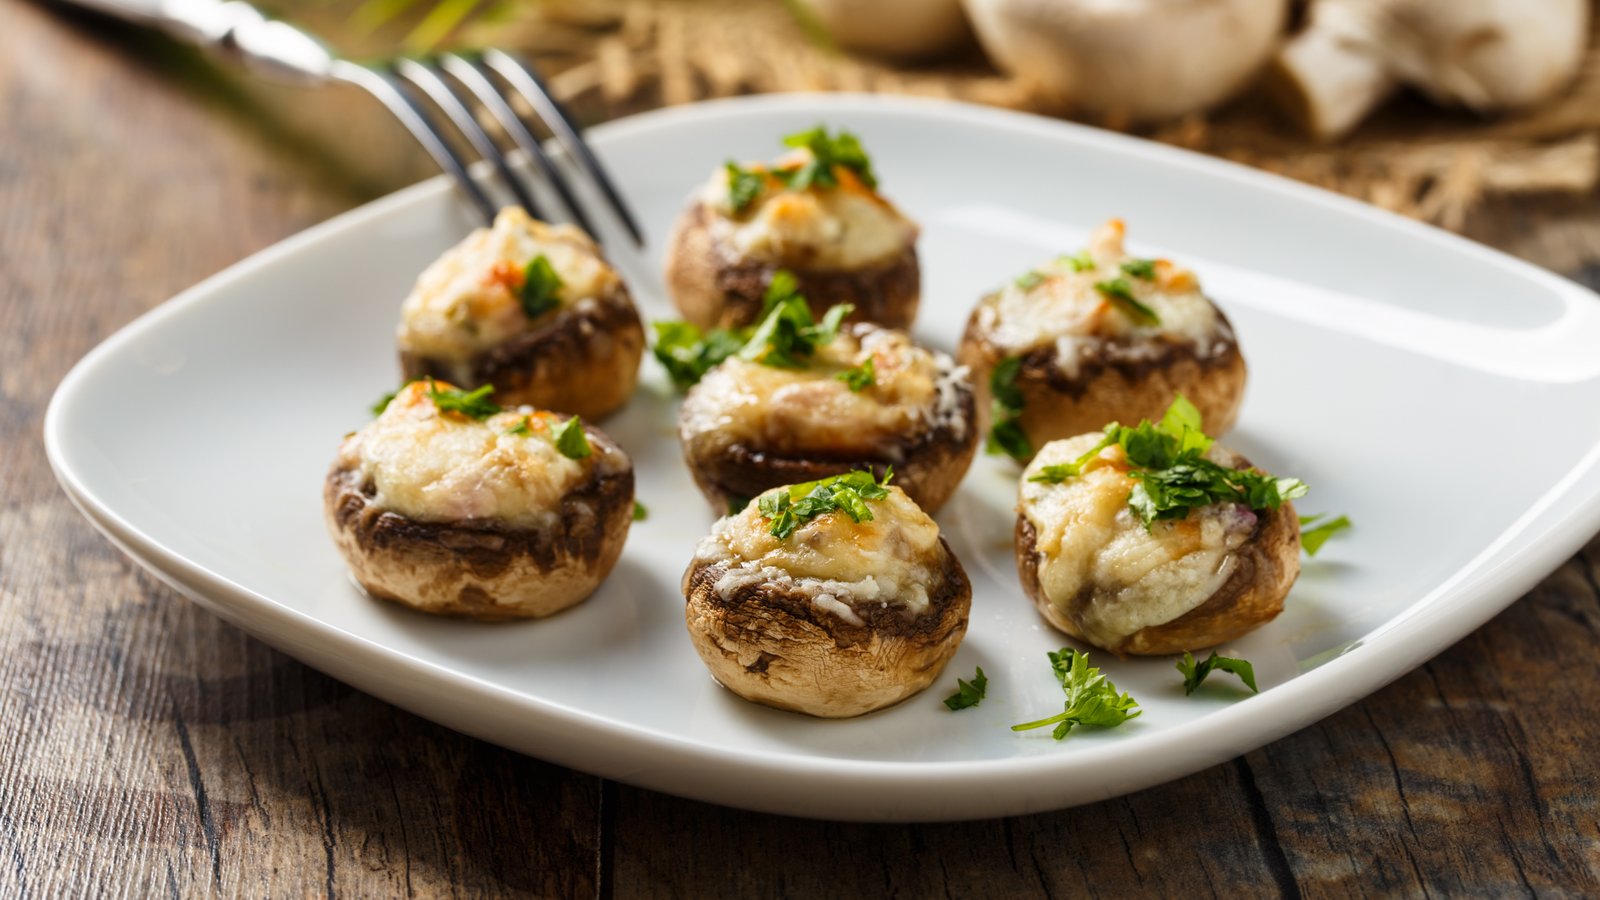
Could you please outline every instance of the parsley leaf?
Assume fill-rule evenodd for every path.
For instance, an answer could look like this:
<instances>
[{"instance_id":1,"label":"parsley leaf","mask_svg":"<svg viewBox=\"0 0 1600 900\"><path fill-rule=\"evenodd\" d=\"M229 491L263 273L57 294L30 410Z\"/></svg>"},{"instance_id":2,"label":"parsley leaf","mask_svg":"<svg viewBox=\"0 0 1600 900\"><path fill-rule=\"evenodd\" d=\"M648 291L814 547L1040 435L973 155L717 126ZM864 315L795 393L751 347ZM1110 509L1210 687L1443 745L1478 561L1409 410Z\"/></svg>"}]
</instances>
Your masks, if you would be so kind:
<instances>
[{"instance_id":1,"label":"parsley leaf","mask_svg":"<svg viewBox=\"0 0 1600 900\"><path fill-rule=\"evenodd\" d=\"M1346 515L1340 515L1331 519L1327 519L1328 513L1300 517L1302 548L1308 556L1314 556L1328 540L1336 534L1354 526Z\"/></svg>"},{"instance_id":2,"label":"parsley leaf","mask_svg":"<svg viewBox=\"0 0 1600 900\"><path fill-rule=\"evenodd\" d=\"M1088 665L1088 653L1064 648L1048 654L1055 676L1060 683L1066 698L1063 712L1044 719L1011 726L1013 731L1023 731L1054 725L1053 738L1063 740L1075 726L1114 727L1140 715L1139 703L1126 693L1119 693L1116 688L1099 669Z\"/></svg>"},{"instance_id":3,"label":"parsley leaf","mask_svg":"<svg viewBox=\"0 0 1600 900\"><path fill-rule=\"evenodd\" d=\"M875 381L875 365L874 358L870 356L858 366L836 373L835 378L845 382L851 391L858 393L874 385Z\"/></svg>"},{"instance_id":4,"label":"parsley leaf","mask_svg":"<svg viewBox=\"0 0 1600 900\"><path fill-rule=\"evenodd\" d=\"M1021 357L1007 357L997 364L990 376L989 385L992 398L992 423L986 442L986 453L993 454L1004 453L1019 461L1031 456L1033 451L1031 443L1018 418L1024 406L1024 398L1016 383L1021 367Z\"/></svg>"},{"instance_id":5,"label":"parsley leaf","mask_svg":"<svg viewBox=\"0 0 1600 900\"><path fill-rule=\"evenodd\" d=\"M684 390L694 385L712 368L740 350L746 340L742 332L726 329L714 329L704 332L693 324L680 321L658 321L651 324L656 336L651 352L667 371L677 389Z\"/></svg>"},{"instance_id":6,"label":"parsley leaf","mask_svg":"<svg viewBox=\"0 0 1600 900\"><path fill-rule=\"evenodd\" d=\"M987 679L980 665L976 670L975 677L970 681L958 678L958 689L956 693L946 698L943 702L950 710L955 711L976 706L983 700L986 694Z\"/></svg>"},{"instance_id":7,"label":"parsley leaf","mask_svg":"<svg viewBox=\"0 0 1600 900\"><path fill-rule=\"evenodd\" d=\"M1155 261L1150 259L1130 259L1120 264L1120 270L1129 275L1143 280L1152 281L1156 278Z\"/></svg>"},{"instance_id":8,"label":"parsley leaf","mask_svg":"<svg viewBox=\"0 0 1600 900\"><path fill-rule=\"evenodd\" d=\"M470 392L452 388L440 389L432 379L428 379L428 389L426 394L440 412L456 412L481 421L500 412L502 408L488 399L494 390L493 385L484 385Z\"/></svg>"},{"instance_id":9,"label":"parsley leaf","mask_svg":"<svg viewBox=\"0 0 1600 900\"><path fill-rule=\"evenodd\" d=\"M1124 278L1118 277L1110 280L1097 282L1094 287L1098 291L1137 323L1151 325L1160 325L1160 319L1153 309L1139 301L1133 294L1131 284Z\"/></svg>"},{"instance_id":10,"label":"parsley leaf","mask_svg":"<svg viewBox=\"0 0 1600 900\"><path fill-rule=\"evenodd\" d=\"M573 416L552 427L551 432L557 450L563 455L574 460L586 458L592 454L592 448L588 440L580 416Z\"/></svg>"},{"instance_id":11,"label":"parsley leaf","mask_svg":"<svg viewBox=\"0 0 1600 900\"><path fill-rule=\"evenodd\" d=\"M649 512L645 505L635 499L633 504L632 521L642 521L648 518Z\"/></svg>"},{"instance_id":12,"label":"parsley leaf","mask_svg":"<svg viewBox=\"0 0 1600 900\"><path fill-rule=\"evenodd\" d=\"M401 390L413 383L417 379L409 379L401 383L399 387L392 391L387 392L370 406L370 410L373 416L381 415L389 406Z\"/></svg>"},{"instance_id":13,"label":"parsley leaf","mask_svg":"<svg viewBox=\"0 0 1600 900\"><path fill-rule=\"evenodd\" d=\"M782 174L791 190L805 190L814 186L819 188L836 187L839 183L834 168L840 167L850 170L868 189L876 189L877 183L870 160L856 135L841 129L836 136L830 136L825 126L820 124L811 129L786 136L782 140L786 146L807 149L811 157L798 169Z\"/></svg>"},{"instance_id":14,"label":"parsley leaf","mask_svg":"<svg viewBox=\"0 0 1600 900\"><path fill-rule=\"evenodd\" d=\"M799 292L794 274L780 269L774 275L765 293L763 317L738 353L741 358L772 367L796 369L803 368L818 346L828 343L836 336L844 318L855 310L852 304L837 304L829 308L820 323L815 321L805 298Z\"/></svg>"},{"instance_id":15,"label":"parsley leaf","mask_svg":"<svg viewBox=\"0 0 1600 900\"><path fill-rule=\"evenodd\" d=\"M725 169L728 178L729 200L734 213L742 213L756 200L765 189L766 183L764 173L743 169L735 162L730 160L725 163Z\"/></svg>"},{"instance_id":16,"label":"parsley leaf","mask_svg":"<svg viewBox=\"0 0 1600 900\"><path fill-rule=\"evenodd\" d=\"M727 499L727 515L736 515L745 509L749 503L749 498L732 496Z\"/></svg>"},{"instance_id":17,"label":"parsley leaf","mask_svg":"<svg viewBox=\"0 0 1600 900\"><path fill-rule=\"evenodd\" d=\"M1214 441L1203 432L1199 410L1180 393L1157 425L1146 420L1131 428L1114 422L1106 427L1106 437L1071 463L1042 466L1028 481L1053 484L1081 474L1083 467L1107 447L1120 444L1130 468L1127 474L1134 482L1128 498L1129 505L1147 529L1157 520L1186 518L1189 510L1218 503L1240 503L1254 510L1277 509L1285 502L1303 496L1309 488L1298 479L1276 477L1251 469L1229 469L1204 457Z\"/></svg>"},{"instance_id":18,"label":"parsley leaf","mask_svg":"<svg viewBox=\"0 0 1600 900\"><path fill-rule=\"evenodd\" d=\"M758 508L762 516L772 521L768 532L781 540L787 539L800 525L818 516L838 510L845 512L855 522L871 521L874 516L865 501L885 499L889 494L887 486L893 475L891 468L879 482L870 471L858 470L810 482L797 484L767 492L758 498Z\"/></svg>"},{"instance_id":19,"label":"parsley leaf","mask_svg":"<svg viewBox=\"0 0 1600 900\"><path fill-rule=\"evenodd\" d=\"M560 306L559 293L563 283L545 255L541 254L529 261L523 272L523 282L519 292L519 298L526 316L530 321Z\"/></svg>"},{"instance_id":20,"label":"parsley leaf","mask_svg":"<svg viewBox=\"0 0 1600 900\"><path fill-rule=\"evenodd\" d=\"M1023 291L1029 291L1043 282L1047 276L1035 270L1031 270L1014 279L1014 283L1016 287Z\"/></svg>"},{"instance_id":21,"label":"parsley leaf","mask_svg":"<svg viewBox=\"0 0 1600 900\"><path fill-rule=\"evenodd\" d=\"M1259 693L1254 676L1252 663L1240 658L1221 657L1214 650L1206 660L1197 663L1192 654L1186 651L1182 660L1177 662L1176 667L1184 676L1185 695L1190 695L1203 683L1213 669L1228 672L1237 676L1252 692Z\"/></svg>"},{"instance_id":22,"label":"parsley leaf","mask_svg":"<svg viewBox=\"0 0 1600 900\"><path fill-rule=\"evenodd\" d=\"M1096 267L1096 262L1086 249L1074 255L1061 255L1057 260L1070 266L1074 272L1081 273L1087 271L1093 271Z\"/></svg>"},{"instance_id":23,"label":"parsley leaf","mask_svg":"<svg viewBox=\"0 0 1600 900\"><path fill-rule=\"evenodd\" d=\"M529 416L523 416L513 425L505 430L504 434L518 436L528 436L532 434L531 421Z\"/></svg>"}]
</instances>

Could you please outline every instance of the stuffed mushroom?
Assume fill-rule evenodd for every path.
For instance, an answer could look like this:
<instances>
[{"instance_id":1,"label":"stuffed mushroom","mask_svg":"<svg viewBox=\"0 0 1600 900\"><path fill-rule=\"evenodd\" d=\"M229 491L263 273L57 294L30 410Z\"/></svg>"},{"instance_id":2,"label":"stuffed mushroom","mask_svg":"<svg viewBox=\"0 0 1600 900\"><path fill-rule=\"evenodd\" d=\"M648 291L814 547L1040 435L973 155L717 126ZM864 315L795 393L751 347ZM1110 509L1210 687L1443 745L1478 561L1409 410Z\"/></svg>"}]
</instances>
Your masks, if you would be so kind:
<instances>
[{"instance_id":1,"label":"stuffed mushroom","mask_svg":"<svg viewBox=\"0 0 1600 900\"><path fill-rule=\"evenodd\" d=\"M1026 469L1021 480L1015 534L1016 559L1023 588L1047 621L1070 636L1121 655L1162 655L1200 649L1232 640L1277 617L1299 572L1299 524L1291 500L1306 492L1303 482L1262 474L1241 456L1213 443L1200 429L1196 409L1181 398L1158 424L1118 427L1045 444Z\"/></svg>"},{"instance_id":2,"label":"stuffed mushroom","mask_svg":"<svg viewBox=\"0 0 1600 900\"><path fill-rule=\"evenodd\" d=\"M616 563L632 521L634 478L630 460L607 436L576 418L527 408L504 411L488 399L489 388L466 393L443 383L423 381L403 386L373 422L344 439L324 483L326 525L355 578L369 594L430 613L494 620L546 616L581 602L595 590Z\"/></svg>"},{"instance_id":3,"label":"stuffed mushroom","mask_svg":"<svg viewBox=\"0 0 1600 900\"><path fill-rule=\"evenodd\" d=\"M969 580L932 520L904 492L859 471L813 483L778 488L716 523L710 535L701 541L683 580L688 631L698 653L719 683L747 700L822 717L851 717L895 704L929 686L954 654L966 630L972 597Z\"/></svg>"},{"instance_id":4,"label":"stuffed mushroom","mask_svg":"<svg viewBox=\"0 0 1600 900\"><path fill-rule=\"evenodd\" d=\"M403 304L397 334L402 371L407 379L430 377L471 388L493 384L501 401L598 419L621 407L632 394L645 342L643 328L625 284L586 233L570 225L549 225L532 218L518 206L503 209L490 229L478 229L425 270Z\"/></svg>"},{"instance_id":5,"label":"stuffed mushroom","mask_svg":"<svg viewBox=\"0 0 1600 900\"><path fill-rule=\"evenodd\" d=\"M984 393L979 407L989 410L989 448L1025 460L1046 442L1095 430L1108 421L1132 422L1159 416L1180 392L1190 398L1218 435L1233 427L1243 395L1247 371L1229 320L1201 291L1194 273L1167 260L1131 258L1123 248L1124 225L1114 219L1096 231L1087 250L1073 256L1061 256L1017 278L982 299L970 317L957 355Z\"/></svg>"},{"instance_id":6,"label":"stuffed mushroom","mask_svg":"<svg viewBox=\"0 0 1600 900\"><path fill-rule=\"evenodd\" d=\"M871 162L853 134L841 131L835 137L820 127L784 139L795 151L771 164L724 164L692 198L671 239L665 270L666 285L685 319L702 328L731 328L752 324L762 315L764 292L779 268L794 272L817 317L834 304L851 303L854 320L871 321L897 328L909 328L920 299L920 271L915 249L918 227L879 193Z\"/></svg>"},{"instance_id":7,"label":"stuffed mushroom","mask_svg":"<svg viewBox=\"0 0 1600 900\"><path fill-rule=\"evenodd\" d=\"M738 350L704 374L681 405L679 427L685 458L698 486L717 510L740 504L772 487L868 468L881 476L893 467L896 484L929 513L938 510L957 488L974 455L978 440L973 393L965 372L949 356L916 346L905 333L869 323L838 324L842 306L820 324L813 323L802 299L792 296L774 303L771 313Z\"/></svg>"}]
</instances>

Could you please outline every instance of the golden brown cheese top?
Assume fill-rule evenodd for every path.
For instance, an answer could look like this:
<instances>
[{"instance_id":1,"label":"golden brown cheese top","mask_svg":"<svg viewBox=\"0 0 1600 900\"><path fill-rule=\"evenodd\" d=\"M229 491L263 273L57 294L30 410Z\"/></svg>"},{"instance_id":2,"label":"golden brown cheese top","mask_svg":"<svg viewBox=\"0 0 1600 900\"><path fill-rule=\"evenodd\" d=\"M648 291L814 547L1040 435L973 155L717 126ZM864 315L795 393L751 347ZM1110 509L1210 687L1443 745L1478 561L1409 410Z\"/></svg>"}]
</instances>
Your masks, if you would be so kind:
<instances>
[{"instance_id":1,"label":"golden brown cheese top","mask_svg":"<svg viewBox=\"0 0 1600 900\"><path fill-rule=\"evenodd\" d=\"M896 607L913 616L928 611L930 594L943 570L943 552L937 524L900 489L891 485L886 499L866 501L874 518L857 523L842 511L827 512L801 524L784 540L770 534L771 520L763 516L754 500L738 513L720 519L696 549L696 561L727 565L727 573L716 583L716 589L724 598L745 585L774 583L806 592L816 605L853 624L862 624L857 609L880 604Z\"/></svg>"},{"instance_id":2,"label":"golden brown cheese top","mask_svg":"<svg viewBox=\"0 0 1600 900\"><path fill-rule=\"evenodd\" d=\"M525 529L547 528L557 522L563 497L599 472L619 471L628 465L620 450L592 441L593 455L576 461L565 456L556 448L550 427L562 421L556 414L525 409L503 412L480 421L456 412L441 412L428 397L428 383L416 381L401 390L381 415L342 442L337 460L341 466L358 470L375 491L371 505L418 521L459 523L492 522ZM527 434L509 433L525 421Z\"/></svg>"},{"instance_id":3,"label":"golden brown cheese top","mask_svg":"<svg viewBox=\"0 0 1600 900\"><path fill-rule=\"evenodd\" d=\"M700 190L700 201L713 213L710 226L714 236L739 257L791 268L854 271L890 262L915 242L919 228L888 201L863 184L849 169L834 168L840 185L793 190L777 177L766 177L766 189L744 210L735 212L729 194L729 175L720 168ZM798 165L810 152L801 150L777 166ZM746 170L767 174L769 167L751 163Z\"/></svg>"},{"instance_id":4,"label":"golden brown cheese top","mask_svg":"<svg viewBox=\"0 0 1600 900\"><path fill-rule=\"evenodd\" d=\"M1058 257L1013 280L980 302L976 320L993 344L1012 355L1056 344L1059 362L1071 373L1075 368L1080 344L1097 340L1113 340L1137 345L1141 341L1167 340L1191 344L1202 357L1221 350L1222 321L1214 305L1205 297L1193 272L1164 259L1153 260L1153 278L1143 278L1123 271L1122 264L1135 260L1124 251L1124 224L1115 218L1095 231L1083 258ZM1106 296L1095 285L1120 278L1137 300L1157 314L1160 324L1150 324Z\"/></svg>"},{"instance_id":5,"label":"golden brown cheese top","mask_svg":"<svg viewBox=\"0 0 1600 900\"><path fill-rule=\"evenodd\" d=\"M1257 515L1237 504L1215 504L1190 511L1186 519L1154 522L1148 531L1127 506L1133 484L1121 446L1106 448L1077 475L1057 484L1028 481L1046 466L1073 462L1104 438L1099 432L1047 443L1024 471L1019 490L1019 511L1035 528L1039 578L1045 597L1069 618L1077 620L1091 642L1112 647L1141 629L1170 622L1201 605L1225 583L1238 562L1233 552L1253 534ZM1238 456L1215 445L1206 456L1221 465L1233 467L1242 464Z\"/></svg>"},{"instance_id":6,"label":"golden brown cheese top","mask_svg":"<svg viewBox=\"0 0 1600 900\"><path fill-rule=\"evenodd\" d=\"M462 361L523 333L532 326L519 298L525 269L531 260L543 254L562 283L557 295L562 306L545 317L582 302L609 294L621 281L589 236L572 225L550 225L534 219L519 207L508 207L499 213L492 228L479 228L425 269L403 304L397 335L400 350L438 359Z\"/></svg>"},{"instance_id":7,"label":"golden brown cheese top","mask_svg":"<svg viewBox=\"0 0 1600 900\"><path fill-rule=\"evenodd\" d=\"M681 433L686 442L709 433L728 443L741 443L771 452L800 454L822 450L877 456L889 448L905 445L932 428L947 425L960 437L968 426L959 400L968 374L945 354L918 347L902 332L865 324L845 327L834 340L819 347L806 369L777 368L733 357L712 369L686 396L681 413ZM874 363L874 383L855 392L839 375L870 360Z\"/></svg>"}]
</instances>

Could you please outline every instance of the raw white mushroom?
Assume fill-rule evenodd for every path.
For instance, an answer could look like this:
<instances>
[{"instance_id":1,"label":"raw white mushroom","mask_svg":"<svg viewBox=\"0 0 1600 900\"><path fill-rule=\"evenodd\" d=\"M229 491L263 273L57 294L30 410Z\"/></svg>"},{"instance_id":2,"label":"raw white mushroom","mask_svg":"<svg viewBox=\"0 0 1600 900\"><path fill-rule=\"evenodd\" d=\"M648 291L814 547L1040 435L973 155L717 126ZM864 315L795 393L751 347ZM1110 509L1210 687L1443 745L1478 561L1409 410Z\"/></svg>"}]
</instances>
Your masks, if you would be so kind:
<instances>
[{"instance_id":1,"label":"raw white mushroom","mask_svg":"<svg viewBox=\"0 0 1600 900\"><path fill-rule=\"evenodd\" d=\"M839 45L849 50L898 59L928 58L955 48L968 39L971 32L959 0L799 0L800 4L811 11Z\"/></svg>"},{"instance_id":2,"label":"raw white mushroom","mask_svg":"<svg viewBox=\"0 0 1600 900\"><path fill-rule=\"evenodd\" d=\"M1564 87L1576 73L1587 44L1589 0L1319 0L1312 6L1308 26L1281 51L1272 69L1271 84L1282 105L1313 135L1327 139L1345 134L1402 84L1416 88L1437 102L1486 112L1532 106Z\"/></svg>"},{"instance_id":3,"label":"raw white mushroom","mask_svg":"<svg viewBox=\"0 0 1600 900\"><path fill-rule=\"evenodd\" d=\"M1177 117L1215 104L1231 96L1267 61L1284 29L1288 0L963 0L980 41L995 64L1087 112L1107 118L1148 121Z\"/></svg>"}]
</instances>

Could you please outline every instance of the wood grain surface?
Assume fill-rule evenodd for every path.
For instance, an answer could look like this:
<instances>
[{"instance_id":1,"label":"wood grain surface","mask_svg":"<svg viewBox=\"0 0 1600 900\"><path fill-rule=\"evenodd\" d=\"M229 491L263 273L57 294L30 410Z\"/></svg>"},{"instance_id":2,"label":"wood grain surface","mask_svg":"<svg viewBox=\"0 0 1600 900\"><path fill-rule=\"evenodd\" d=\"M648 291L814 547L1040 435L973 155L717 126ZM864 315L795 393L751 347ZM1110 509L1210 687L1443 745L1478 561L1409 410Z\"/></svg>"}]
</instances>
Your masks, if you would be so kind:
<instances>
[{"instance_id":1,"label":"wood grain surface","mask_svg":"<svg viewBox=\"0 0 1600 900\"><path fill-rule=\"evenodd\" d=\"M40 443L47 397L70 365L99 340L180 289L283 237L426 171L390 126L338 97L287 104L334 103L344 157L306 139L307 119L284 122L270 101L227 85L197 87L193 59L162 42L18 0L0 0L0 408L0 897L81 895L416 896L1064 896L1169 893L1259 896L1600 894L1600 544L1592 544L1509 610L1420 669L1324 721L1237 760L1122 799L1053 814L961 824L886 826L810 822L729 810L619 785L513 754L423 721L308 669L196 609L126 560L82 520L53 483ZM1470 235L1596 284L1600 217L1592 201L1495 207L1469 224Z\"/></svg>"}]
</instances>

